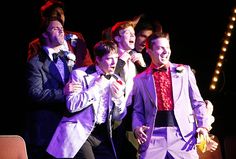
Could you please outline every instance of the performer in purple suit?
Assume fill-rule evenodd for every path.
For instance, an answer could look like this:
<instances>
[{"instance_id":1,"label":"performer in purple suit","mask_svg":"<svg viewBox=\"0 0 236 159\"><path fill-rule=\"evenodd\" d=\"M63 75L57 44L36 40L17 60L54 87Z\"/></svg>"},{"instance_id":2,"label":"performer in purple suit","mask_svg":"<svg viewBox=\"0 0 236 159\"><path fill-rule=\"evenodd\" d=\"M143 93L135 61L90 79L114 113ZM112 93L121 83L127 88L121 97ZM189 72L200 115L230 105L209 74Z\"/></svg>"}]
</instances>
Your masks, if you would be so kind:
<instances>
[{"instance_id":1,"label":"performer in purple suit","mask_svg":"<svg viewBox=\"0 0 236 159\"><path fill-rule=\"evenodd\" d=\"M189 65L177 64L169 62L171 53L169 37L169 33L154 33L147 39L147 50L152 60L151 65L143 72L135 77L134 80L133 96L134 108L132 119L132 128L139 144L138 155L140 159L197 159L198 155L196 149L196 133L202 134L206 141L209 141L208 130L208 117L205 103L200 93L198 86L197 86L195 77Z\"/></svg>"}]
</instances>

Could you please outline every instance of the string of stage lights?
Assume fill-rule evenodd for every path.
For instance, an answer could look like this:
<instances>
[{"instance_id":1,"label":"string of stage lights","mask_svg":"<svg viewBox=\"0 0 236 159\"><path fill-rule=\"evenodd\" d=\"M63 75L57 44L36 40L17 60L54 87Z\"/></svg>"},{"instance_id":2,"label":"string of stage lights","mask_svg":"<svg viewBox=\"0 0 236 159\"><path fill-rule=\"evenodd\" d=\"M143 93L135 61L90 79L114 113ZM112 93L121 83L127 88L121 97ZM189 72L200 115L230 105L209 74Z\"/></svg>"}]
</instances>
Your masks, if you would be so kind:
<instances>
[{"instance_id":1,"label":"string of stage lights","mask_svg":"<svg viewBox=\"0 0 236 159\"><path fill-rule=\"evenodd\" d=\"M234 7L233 12L230 18L229 25L228 23L227 27L224 37L221 49L221 51L218 58L218 63L217 61L216 65L209 89L213 91L217 89L217 81L218 83L220 73L221 73L224 60L225 55L227 51L227 49L230 43L230 39L232 35L235 24L236 18L236 7L235 9Z\"/></svg>"}]
</instances>

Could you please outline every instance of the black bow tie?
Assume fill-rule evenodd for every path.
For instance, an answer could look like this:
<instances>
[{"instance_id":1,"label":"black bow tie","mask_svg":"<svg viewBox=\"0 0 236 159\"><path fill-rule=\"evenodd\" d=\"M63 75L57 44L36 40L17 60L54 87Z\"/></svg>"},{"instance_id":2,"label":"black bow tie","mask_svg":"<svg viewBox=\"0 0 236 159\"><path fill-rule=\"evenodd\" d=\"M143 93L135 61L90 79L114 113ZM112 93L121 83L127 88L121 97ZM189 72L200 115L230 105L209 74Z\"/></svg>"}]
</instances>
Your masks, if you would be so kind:
<instances>
[{"instance_id":1,"label":"black bow tie","mask_svg":"<svg viewBox=\"0 0 236 159\"><path fill-rule=\"evenodd\" d=\"M52 54L53 60L56 64L59 56L59 53L54 53Z\"/></svg>"},{"instance_id":2,"label":"black bow tie","mask_svg":"<svg viewBox=\"0 0 236 159\"><path fill-rule=\"evenodd\" d=\"M166 72L167 71L167 67L165 66L158 68L153 68L153 72Z\"/></svg>"},{"instance_id":3,"label":"black bow tie","mask_svg":"<svg viewBox=\"0 0 236 159\"><path fill-rule=\"evenodd\" d=\"M103 74L103 75L106 79L111 80L109 79L113 76L111 75L107 75Z\"/></svg>"},{"instance_id":4,"label":"black bow tie","mask_svg":"<svg viewBox=\"0 0 236 159\"><path fill-rule=\"evenodd\" d=\"M54 53L52 54L53 60L56 64L59 57L63 57L64 55L64 51L60 50L58 53Z\"/></svg>"}]
</instances>

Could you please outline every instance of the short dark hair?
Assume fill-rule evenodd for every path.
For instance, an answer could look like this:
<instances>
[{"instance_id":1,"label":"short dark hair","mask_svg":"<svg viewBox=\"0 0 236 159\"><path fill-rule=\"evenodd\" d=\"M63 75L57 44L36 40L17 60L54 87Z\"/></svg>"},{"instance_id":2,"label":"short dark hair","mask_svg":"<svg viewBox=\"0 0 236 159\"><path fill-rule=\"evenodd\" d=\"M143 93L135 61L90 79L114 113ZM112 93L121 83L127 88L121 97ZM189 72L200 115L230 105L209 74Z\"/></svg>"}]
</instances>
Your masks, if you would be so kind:
<instances>
[{"instance_id":1,"label":"short dark hair","mask_svg":"<svg viewBox=\"0 0 236 159\"><path fill-rule=\"evenodd\" d=\"M112 50L116 50L115 51L118 55L118 49L117 45L114 41L110 40L102 40L98 42L94 45L93 52L94 50L94 56L97 57L101 58L102 57L107 54L109 54Z\"/></svg>"},{"instance_id":2,"label":"short dark hair","mask_svg":"<svg viewBox=\"0 0 236 159\"><path fill-rule=\"evenodd\" d=\"M146 43L146 47L152 49L153 45L153 40L160 38L167 38L169 41L169 33L165 32L155 32L149 36Z\"/></svg>"},{"instance_id":3,"label":"short dark hair","mask_svg":"<svg viewBox=\"0 0 236 159\"><path fill-rule=\"evenodd\" d=\"M135 28L135 32L136 36L140 31L146 30L149 30L154 31L153 25L151 23L144 21L138 23L137 24Z\"/></svg>"},{"instance_id":4,"label":"short dark hair","mask_svg":"<svg viewBox=\"0 0 236 159\"><path fill-rule=\"evenodd\" d=\"M155 18L153 18L147 15L143 14L144 15L141 15L139 20L136 26L135 27L135 34L137 34L141 31L146 30L150 30L154 32L162 32L162 26L160 22Z\"/></svg>"}]
</instances>

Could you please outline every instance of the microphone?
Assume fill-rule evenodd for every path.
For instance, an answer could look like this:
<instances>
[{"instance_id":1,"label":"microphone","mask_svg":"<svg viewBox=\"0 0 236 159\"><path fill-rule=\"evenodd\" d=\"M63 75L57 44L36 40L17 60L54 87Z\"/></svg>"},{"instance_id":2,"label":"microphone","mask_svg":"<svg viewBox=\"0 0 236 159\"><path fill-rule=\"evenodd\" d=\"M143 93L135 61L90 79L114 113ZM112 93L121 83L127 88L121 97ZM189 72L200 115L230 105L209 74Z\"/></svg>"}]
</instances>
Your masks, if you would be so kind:
<instances>
[{"instance_id":1,"label":"microphone","mask_svg":"<svg viewBox=\"0 0 236 159\"><path fill-rule=\"evenodd\" d=\"M138 60L137 60L134 62L135 66L136 66L140 68L141 67L142 68L146 67L146 65L143 59L142 61ZM137 52L133 50L132 49L129 53L131 57L133 54L140 54L141 57L142 55L142 54ZM142 58L143 58L143 57L142 56Z\"/></svg>"}]
</instances>

